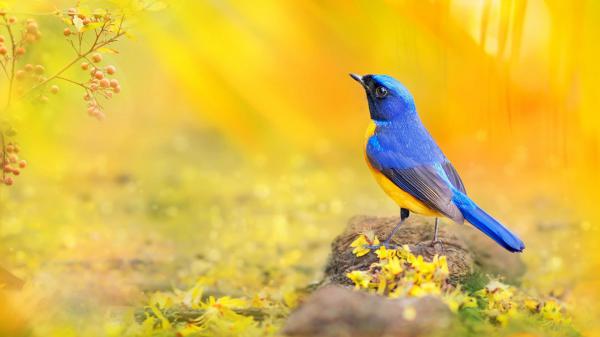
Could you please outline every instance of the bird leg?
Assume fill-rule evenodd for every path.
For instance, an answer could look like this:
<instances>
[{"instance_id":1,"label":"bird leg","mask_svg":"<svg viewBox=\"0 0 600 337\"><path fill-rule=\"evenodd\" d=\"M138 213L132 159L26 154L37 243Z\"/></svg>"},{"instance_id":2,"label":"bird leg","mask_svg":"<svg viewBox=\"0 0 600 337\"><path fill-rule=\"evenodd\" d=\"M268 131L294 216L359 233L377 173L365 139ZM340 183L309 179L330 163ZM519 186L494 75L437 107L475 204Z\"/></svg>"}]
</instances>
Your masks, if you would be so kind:
<instances>
[{"instance_id":1,"label":"bird leg","mask_svg":"<svg viewBox=\"0 0 600 337\"><path fill-rule=\"evenodd\" d=\"M390 244L391 240L396 233L399 229L404 221L408 217L410 213L408 209L402 208L401 207L400 214L400 220L395 226L386 239L381 244L377 245L370 245L366 247L372 249L377 249L383 246L387 248L393 248L391 247L395 246Z\"/></svg>"},{"instance_id":2,"label":"bird leg","mask_svg":"<svg viewBox=\"0 0 600 337\"><path fill-rule=\"evenodd\" d=\"M440 244L442 248L442 252L444 249L443 243L442 241L438 239L438 235L439 225L438 220L439 220L436 216L434 226L434 235L431 244L434 248L436 248L436 244Z\"/></svg>"}]
</instances>

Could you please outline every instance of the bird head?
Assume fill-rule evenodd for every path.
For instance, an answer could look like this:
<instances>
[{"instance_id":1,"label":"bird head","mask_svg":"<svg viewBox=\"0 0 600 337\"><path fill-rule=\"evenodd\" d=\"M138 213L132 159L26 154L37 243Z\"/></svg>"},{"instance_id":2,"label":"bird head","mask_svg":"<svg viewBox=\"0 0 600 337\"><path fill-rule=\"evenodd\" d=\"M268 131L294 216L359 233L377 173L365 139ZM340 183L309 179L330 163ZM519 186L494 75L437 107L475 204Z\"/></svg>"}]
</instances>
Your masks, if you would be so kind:
<instances>
[{"instance_id":1,"label":"bird head","mask_svg":"<svg viewBox=\"0 0 600 337\"><path fill-rule=\"evenodd\" d=\"M398 81L392 77L387 75L366 75L362 76L354 74L349 75L364 87L367 96L371 117L375 121L383 122L403 119L408 117L412 117L416 115L416 111L413 98L409 91Z\"/></svg>"}]
</instances>

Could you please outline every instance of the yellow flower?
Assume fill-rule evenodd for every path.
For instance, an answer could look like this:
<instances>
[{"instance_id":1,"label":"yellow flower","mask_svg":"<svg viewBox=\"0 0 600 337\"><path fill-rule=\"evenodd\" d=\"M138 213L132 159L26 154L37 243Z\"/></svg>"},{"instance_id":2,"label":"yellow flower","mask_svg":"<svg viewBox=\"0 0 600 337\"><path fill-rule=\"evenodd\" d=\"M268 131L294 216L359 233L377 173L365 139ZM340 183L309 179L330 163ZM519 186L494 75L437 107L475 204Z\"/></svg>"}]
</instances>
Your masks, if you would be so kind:
<instances>
[{"instance_id":1,"label":"yellow flower","mask_svg":"<svg viewBox=\"0 0 600 337\"><path fill-rule=\"evenodd\" d=\"M473 297L472 297L465 293L458 287L451 292L444 295L443 300L447 304L451 311L456 312L462 308L477 308L477 300Z\"/></svg>"},{"instance_id":2,"label":"yellow flower","mask_svg":"<svg viewBox=\"0 0 600 337\"><path fill-rule=\"evenodd\" d=\"M411 262L412 267L421 274L429 276L435 269L435 265L432 263L424 261L423 256L419 255Z\"/></svg>"},{"instance_id":3,"label":"yellow flower","mask_svg":"<svg viewBox=\"0 0 600 337\"><path fill-rule=\"evenodd\" d=\"M393 257L389 259L388 258L387 263L386 263L382 266L384 271L384 272L388 273L392 275L396 275L400 274L403 270L402 265L400 261L397 257Z\"/></svg>"},{"instance_id":4,"label":"yellow flower","mask_svg":"<svg viewBox=\"0 0 600 337\"><path fill-rule=\"evenodd\" d=\"M441 293L441 289L434 283L430 282L427 282L420 285L414 285L410 290L408 294L411 296L417 297L421 297L429 295L437 295Z\"/></svg>"},{"instance_id":5,"label":"yellow flower","mask_svg":"<svg viewBox=\"0 0 600 337\"><path fill-rule=\"evenodd\" d=\"M372 235L373 237L371 240L364 234L360 234L350 245L350 247L353 247L352 253L358 257L364 256L369 253L371 249L367 247L370 245L378 245L379 241L377 237L374 237L374 234Z\"/></svg>"},{"instance_id":6,"label":"yellow flower","mask_svg":"<svg viewBox=\"0 0 600 337\"><path fill-rule=\"evenodd\" d=\"M356 290L357 289L364 288L368 288L371 280L371 275L369 275L369 273L365 271L356 270L346 274L347 277L354 282Z\"/></svg>"},{"instance_id":7,"label":"yellow flower","mask_svg":"<svg viewBox=\"0 0 600 337\"><path fill-rule=\"evenodd\" d=\"M426 282L422 284L421 283L421 288L425 293L426 294L430 295L432 294L437 295L441 293L441 288L433 282Z\"/></svg>"},{"instance_id":8,"label":"yellow flower","mask_svg":"<svg viewBox=\"0 0 600 337\"><path fill-rule=\"evenodd\" d=\"M446 256L442 256L440 257L436 254L433 259L433 263L439 273L441 277L445 278L449 275L449 271Z\"/></svg>"},{"instance_id":9,"label":"yellow flower","mask_svg":"<svg viewBox=\"0 0 600 337\"><path fill-rule=\"evenodd\" d=\"M540 310L540 313L544 319L557 323L561 323L564 319L562 313L561 314L562 307L559 303L554 300L549 300L544 302L544 303Z\"/></svg>"},{"instance_id":10,"label":"yellow flower","mask_svg":"<svg viewBox=\"0 0 600 337\"><path fill-rule=\"evenodd\" d=\"M531 312L537 312L539 308L539 303L537 300L530 298L526 299L523 302L524 307L530 311Z\"/></svg>"},{"instance_id":11,"label":"yellow flower","mask_svg":"<svg viewBox=\"0 0 600 337\"><path fill-rule=\"evenodd\" d=\"M388 259L396 255L396 251L392 249L393 250L386 249L386 247L384 246L380 246L375 252L379 259L382 260Z\"/></svg>"},{"instance_id":12,"label":"yellow flower","mask_svg":"<svg viewBox=\"0 0 600 337\"><path fill-rule=\"evenodd\" d=\"M381 275L378 279L377 292L379 295L383 295L384 294L387 287L387 281L385 277L381 277Z\"/></svg>"}]
</instances>

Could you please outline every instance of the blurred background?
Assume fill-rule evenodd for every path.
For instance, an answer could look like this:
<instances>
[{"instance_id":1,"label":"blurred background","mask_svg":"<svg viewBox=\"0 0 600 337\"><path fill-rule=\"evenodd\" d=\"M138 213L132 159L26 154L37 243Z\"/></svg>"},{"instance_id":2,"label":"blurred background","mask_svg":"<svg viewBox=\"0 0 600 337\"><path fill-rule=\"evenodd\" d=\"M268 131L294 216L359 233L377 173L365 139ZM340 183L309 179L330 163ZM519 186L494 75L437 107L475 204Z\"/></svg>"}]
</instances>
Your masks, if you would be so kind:
<instances>
[{"instance_id":1,"label":"blurred background","mask_svg":"<svg viewBox=\"0 0 600 337\"><path fill-rule=\"evenodd\" d=\"M119 334L118 321L150 291L190 286L199 277L210 277L223 289L238 289L249 294L272 290L274 297L318 279L332 240L344 227L347 219L356 214L396 215L398 210L377 187L363 162L363 138L369 115L363 90L348 77L348 72L389 74L402 81L413 94L422 120L460 173L472 197L522 236L528 247L523 256L529 268L523 285L538 292L562 294L580 328L589 335L600 334L597 316L599 250L598 199L600 156L600 49L596 43L600 28L600 4L592 1L516 0L377 1L209 1L168 1L130 18L132 38L118 43L119 53L106 55L106 61L116 65L124 92L107 105L107 119L101 122L87 116L80 92L61 84L61 94L46 104L21 107L10 116L29 167L12 188L0 187L0 263L28 282L25 290L0 306L0 312L20 312L11 329L33 331L33 335L67 335L87 330L88 335ZM51 73L72 57L62 34L63 24L51 15L35 15L45 36L36 53ZM72 7L71 1L34 1L7 4L21 17ZM114 2L79 1L90 8L114 6Z\"/></svg>"}]
</instances>

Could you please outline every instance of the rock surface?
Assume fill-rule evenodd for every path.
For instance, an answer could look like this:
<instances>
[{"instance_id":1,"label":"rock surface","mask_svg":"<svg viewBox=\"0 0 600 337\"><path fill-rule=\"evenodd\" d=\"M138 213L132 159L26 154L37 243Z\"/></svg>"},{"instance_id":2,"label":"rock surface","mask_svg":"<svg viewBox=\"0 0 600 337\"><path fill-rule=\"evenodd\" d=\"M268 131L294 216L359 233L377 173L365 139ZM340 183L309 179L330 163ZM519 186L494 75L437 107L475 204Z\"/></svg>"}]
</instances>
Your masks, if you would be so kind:
<instances>
[{"instance_id":1,"label":"rock surface","mask_svg":"<svg viewBox=\"0 0 600 337\"><path fill-rule=\"evenodd\" d=\"M411 215L402 225L400 229L390 242L395 245L408 245L415 255L422 255L427 260L431 260L435 254L446 255L452 282L457 282L471 273L474 268L474 259L465 242L456 235L447 230L446 226L440 222L438 238L444 243L432 245L434 222L433 218L426 218L415 215ZM387 237L399 220L399 217L388 217L354 216L345 231L332 241L332 253L325 269L325 283L330 283L346 285L353 284L346 276L349 271L366 269L378 259L373 253L358 258L353 254L350 245L359 234L373 231L382 241Z\"/></svg>"},{"instance_id":2,"label":"rock surface","mask_svg":"<svg viewBox=\"0 0 600 337\"><path fill-rule=\"evenodd\" d=\"M367 337L390 336L401 337L422 336L446 330L452 325L452 314L445 304L438 299L433 297L390 299L334 285L330 285L319 289L312 294L299 309L294 312L287 320L283 333L289 336L355 337Z\"/></svg>"},{"instance_id":3,"label":"rock surface","mask_svg":"<svg viewBox=\"0 0 600 337\"><path fill-rule=\"evenodd\" d=\"M446 255L450 274L450 282L455 284L460 282L475 271L503 278L512 283L518 283L519 278L525 273L525 267L518 254L511 253L505 250L469 224L461 225L453 224L440 220L440 224L438 237L442 244L432 245L434 222L434 218L413 214L405 220L400 229L390 242L395 245L408 245L415 255L422 255L427 260L431 260L435 254ZM378 259L373 253L358 258L353 254L350 245L359 234L371 231L381 239L385 239L399 221L398 217L355 216L350 220L346 230L333 240L331 255L325 269L325 284L331 283L351 286L352 282L345 276L349 271L366 269Z\"/></svg>"},{"instance_id":4,"label":"rock surface","mask_svg":"<svg viewBox=\"0 0 600 337\"><path fill-rule=\"evenodd\" d=\"M399 221L398 217L355 216L350 220L346 230L332 241L332 250L325 272L325 278L320 287L288 318L283 333L290 336L311 336L340 337L415 336L446 335L453 322L453 317L449 309L440 299L433 297L416 298L412 297L392 299L351 289L352 282L345 274L355 270L367 270L372 263L377 261L376 255L371 253L358 258L353 254L350 245L361 233L373 233L383 241ZM508 252L470 225L457 225L441 221L438 237L442 244L432 245L434 219L412 214L392 239L391 244L399 246L407 244L415 255L421 255L429 261L437 254L446 256L450 274L449 281L456 284L466 279L475 272L492 276L498 276L515 284L525 271L525 267L519 255Z\"/></svg>"}]
</instances>

